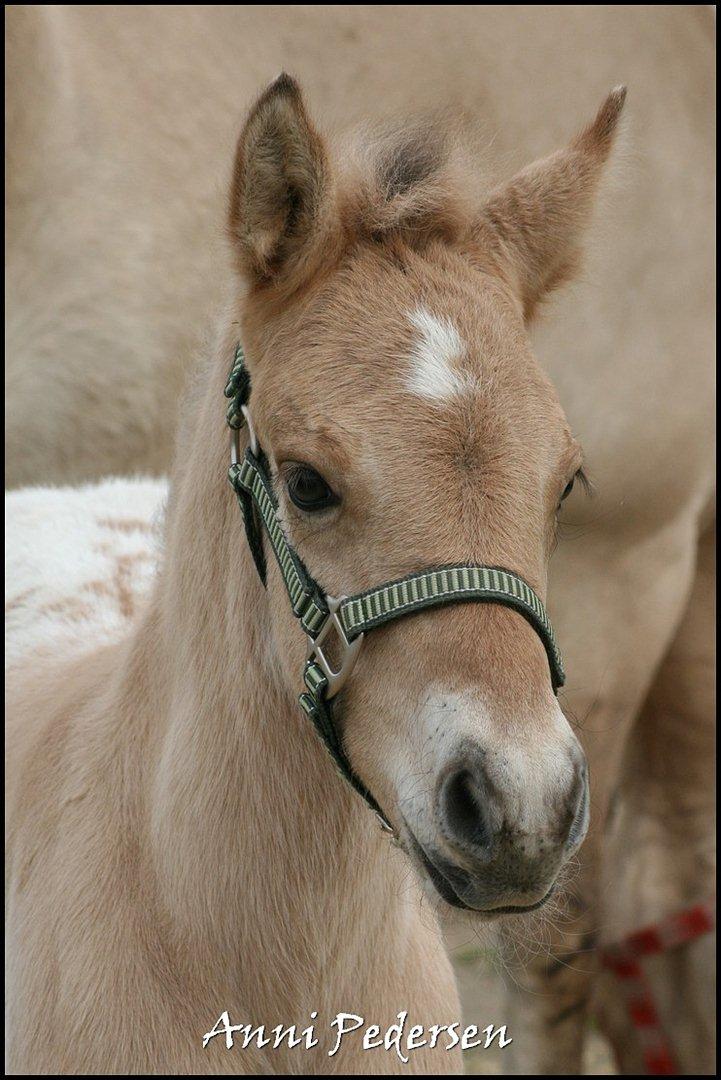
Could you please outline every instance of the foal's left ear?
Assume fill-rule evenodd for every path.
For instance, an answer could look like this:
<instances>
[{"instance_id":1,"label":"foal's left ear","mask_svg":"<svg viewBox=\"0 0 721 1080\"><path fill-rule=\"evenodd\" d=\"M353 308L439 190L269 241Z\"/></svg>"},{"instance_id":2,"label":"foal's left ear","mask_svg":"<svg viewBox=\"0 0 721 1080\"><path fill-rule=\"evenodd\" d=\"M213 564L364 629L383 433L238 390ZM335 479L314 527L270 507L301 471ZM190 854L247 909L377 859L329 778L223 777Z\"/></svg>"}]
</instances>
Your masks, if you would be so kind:
<instances>
[{"instance_id":1,"label":"foal's left ear","mask_svg":"<svg viewBox=\"0 0 721 1080\"><path fill-rule=\"evenodd\" d=\"M283 73L263 93L252 108L241 134L236 154L230 197L229 218L230 235L238 256L241 273L251 284L282 283L286 286L298 284L312 269L313 259L327 240L334 218L334 204L329 163L323 141L309 120L297 81Z\"/></svg>"},{"instance_id":2,"label":"foal's left ear","mask_svg":"<svg viewBox=\"0 0 721 1080\"><path fill-rule=\"evenodd\" d=\"M580 262L583 234L589 221L598 184L613 145L617 124L625 102L626 88L622 86L611 91L592 122L565 148L527 167L491 196L483 209L477 232L483 254L509 283L521 302L526 319L531 316L536 306L548 292L571 277Z\"/></svg>"}]
</instances>

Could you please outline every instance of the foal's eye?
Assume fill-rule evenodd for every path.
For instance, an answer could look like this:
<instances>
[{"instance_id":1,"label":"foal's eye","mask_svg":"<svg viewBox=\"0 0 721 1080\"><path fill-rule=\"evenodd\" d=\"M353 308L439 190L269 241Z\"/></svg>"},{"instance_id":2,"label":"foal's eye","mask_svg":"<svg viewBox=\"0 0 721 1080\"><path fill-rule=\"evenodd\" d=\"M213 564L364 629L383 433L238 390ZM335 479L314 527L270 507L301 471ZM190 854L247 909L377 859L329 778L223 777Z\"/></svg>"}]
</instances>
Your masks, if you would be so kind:
<instances>
[{"instance_id":1,"label":"foal's eye","mask_svg":"<svg viewBox=\"0 0 721 1080\"><path fill-rule=\"evenodd\" d=\"M296 507L305 512L314 512L326 509L338 504L340 500L320 474L310 466L302 463L286 463L283 469L285 484L289 497Z\"/></svg>"},{"instance_id":2,"label":"foal's eye","mask_svg":"<svg viewBox=\"0 0 721 1080\"><path fill-rule=\"evenodd\" d=\"M560 497L557 509L559 511L564 500L566 500L573 490L575 481L575 477L573 477L567 484L562 493Z\"/></svg>"}]
</instances>

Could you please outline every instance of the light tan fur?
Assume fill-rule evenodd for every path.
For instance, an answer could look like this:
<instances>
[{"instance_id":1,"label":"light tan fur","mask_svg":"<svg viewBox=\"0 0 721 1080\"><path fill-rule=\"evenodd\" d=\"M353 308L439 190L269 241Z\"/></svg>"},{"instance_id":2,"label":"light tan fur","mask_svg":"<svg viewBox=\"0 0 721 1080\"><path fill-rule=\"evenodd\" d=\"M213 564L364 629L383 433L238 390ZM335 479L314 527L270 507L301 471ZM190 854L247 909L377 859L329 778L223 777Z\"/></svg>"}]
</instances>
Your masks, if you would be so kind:
<instances>
[{"instance_id":1,"label":"light tan fur","mask_svg":"<svg viewBox=\"0 0 721 1080\"><path fill-rule=\"evenodd\" d=\"M710 34L705 11L671 8L463 8L418 10L410 26L399 10L271 9L275 25L284 24L297 69L327 113L353 122L368 111L358 66L386 112L407 101L460 100L498 131L497 152L511 160L547 152L603 88L627 78L633 84L635 154L621 223L587 266L586 278L534 332L534 343L589 461L599 495L588 509L574 496L567 511L579 535L552 564L549 600L571 676L563 707L582 720L581 736L592 767L594 831L584 850L583 911L554 947L570 964L551 980L543 962L531 974L533 994L522 999L513 1048L519 1069L576 1072L591 967L585 953L600 917L588 904L597 893L597 846L628 735L653 683L663 688L664 655L674 656L694 573L697 543L711 497L710 290ZM217 182L240 100L288 60L274 44L238 58L246 41L269 41L261 25L269 9L143 9L141 25L108 10L16 8L10 14L10 292L9 455L11 481L155 466L167 463L182 364L218 276L208 242L221 200ZM34 858L50 841L22 832L17 841L23 882L43 866L37 917L62 945L40 945L27 960L28 996L48 1017L59 986L77 1009L78 1029L95 1001L122 990L103 1039L74 1050L60 1018L33 1065L103 1061L129 1047L141 1069L158 1067L144 1034L161 1033L171 1011L185 1031L206 1030L207 982L194 1003L187 989L203 979L197 959L221 945L236 1002L239 930L250 923L228 868L227 830L202 830L210 852L198 852L197 819L177 772L192 759L213 820L208 782L234 728L236 687L229 680L202 714L208 724L169 725L170 701L187 698L198 619L222 669L238 612L217 583L172 629L189 640L182 660L166 664L157 608L122 657L100 656L33 708L39 715L77 718L56 727L22 783L21 803L36 795L31 821L66 820L117 852L136 905L99 941L104 895L84 896L82 882L98 875L91 846L51 869ZM101 681L132 729L149 737L146 755L132 739L120 745L117 714L94 726L100 769L64 770L60 743L93 718L80 707ZM519 277L512 258L486 300L456 290L436 237L434 253L454 311L480 305L485 322L511 286L529 311L535 290L567 273L564 264ZM213 542L196 555L205 570L229 536L243 542L230 506L209 521L186 484L184 497ZM287 778L287 852L309 844L309 859L326 859L329 845L312 841L305 816L293 822L294 797L306 806L307 790ZM497 633L484 675L496 680L519 643L490 609L477 618ZM123 1006L155 977L176 994L173 1008L155 995L145 1030ZM175 914L187 912L183 929L158 944L157 879L164 874ZM196 853L185 889L155 853L168 851L170 836ZM213 27L213 72L198 95L193 35ZM224 908L190 925L207 880L223 873ZM108 956L93 989L76 992L86 956ZM707 668L674 709L682 718L710 683ZM142 77L148 39L166 43L153 76ZM401 536L391 529L379 578L389 577ZM441 612L444 635L460 633L471 616ZM81 916L64 922L53 899L65 890ZM514 554L530 556L513 518L504 529ZM288 705L288 735L309 751L300 720ZM223 460L219 442L204 472L219 486ZM217 351L214 394L219 390L232 332ZM420 506L417 537L422 554L432 519ZM263 906L265 941L286 940ZM155 78L167 91L149 107L146 81ZM179 152L177 102L183 102L182 131L193 133ZM121 850L117 838L136 835L154 841ZM445 974L445 962L436 951L419 962ZM378 289L360 260L355 284ZM325 932L302 956L324 956ZM353 748L372 774L373 763L360 739ZM365 908L356 878L347 903ZM227 621L217 646L215 614L222 609ZM364 832L354 847L381 854ZM277 808L278 788L256 795ZM134 966L140 941L150 970ZM42 78L26 83L40 55ZM498 246L483 246L486 271ZM83 267L82 289L67 265ZM249 334L260 333L260 319L250 316ZM329 847L344 854L354 837ZM279 321L280 346L292 332ZM256 633L248 647L262 660ZM375 880L367 888L381 911ZM151 815L154 798L168 816ZM500 697L517 690L507 678ZM41 407L51 386L53 409ZM580 74L575 58L591 58ZM703 703L698 723L711 722ZM192 585L196 567L181 572ZM229 778L222 792L237 795Z\"/></svg>"}]
</instances>

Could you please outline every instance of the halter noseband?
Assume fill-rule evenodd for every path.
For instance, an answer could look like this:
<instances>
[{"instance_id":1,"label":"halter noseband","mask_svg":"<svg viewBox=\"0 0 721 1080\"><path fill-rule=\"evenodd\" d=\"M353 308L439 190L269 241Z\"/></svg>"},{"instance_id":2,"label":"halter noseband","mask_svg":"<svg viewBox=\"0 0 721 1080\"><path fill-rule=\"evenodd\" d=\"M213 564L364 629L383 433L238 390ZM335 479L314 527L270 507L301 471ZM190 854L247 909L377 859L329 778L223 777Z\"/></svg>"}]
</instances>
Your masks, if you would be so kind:
<instances>
[{"instance_id":1,"label":"halter noseband","mask_svg":"<svg viewBox=\"0 0 721 1080\"><path fill-rule=\"evenodd\" d=\"M267 458L257 443L248 410L250 379L244 360L242 346L238 345L224 396L231 399L225 416L232 431L229 479L240 503L249 546L262 583L266 584L267 571L262 533L265 528L283 578L293 611L307 637L307 651L303 677L306 689L298 699L344 779L349 782L373 809L385 830L396 833L383 811L353 769L345 753L332 713L333 699L346 682L357 659L365 633L395 619L431 607L460 602L489 602L509 606L524 616L538 634L546 650L554 693L565 681L561 657L543 604L531 587L516 574L503 568L469 564L452 565L426 569L349 597L332 597L314 580L289 542L281 525ZM343 652L339 668L333 668L322 649L326 637L334 631ZM242 456L239 444L239 430L247 424L250 442Z\"/></svg>"}]
</instances>

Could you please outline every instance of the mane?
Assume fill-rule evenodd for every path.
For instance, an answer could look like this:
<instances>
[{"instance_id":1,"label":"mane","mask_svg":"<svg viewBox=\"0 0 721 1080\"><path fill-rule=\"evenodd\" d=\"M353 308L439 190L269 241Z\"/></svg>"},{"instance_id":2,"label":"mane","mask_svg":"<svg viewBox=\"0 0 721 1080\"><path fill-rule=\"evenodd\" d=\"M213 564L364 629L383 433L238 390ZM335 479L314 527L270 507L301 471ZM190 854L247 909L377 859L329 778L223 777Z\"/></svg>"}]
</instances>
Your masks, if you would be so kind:
<instances>
[{"instance_id":1,"label":"mane","mask_svg":"<svg viewBox=\"0 0 721 1080\"><path fill-rule=\"evenodd\" d=\"M460 241L469 233L481 198L482 187L478 165L462 140L460 116L444 114L392 123L383 127L357 129L339 148L339 202L346 231L353 238L380 241L399 236L416 247L434 240Z\"/></svg>"}]
</instances>

